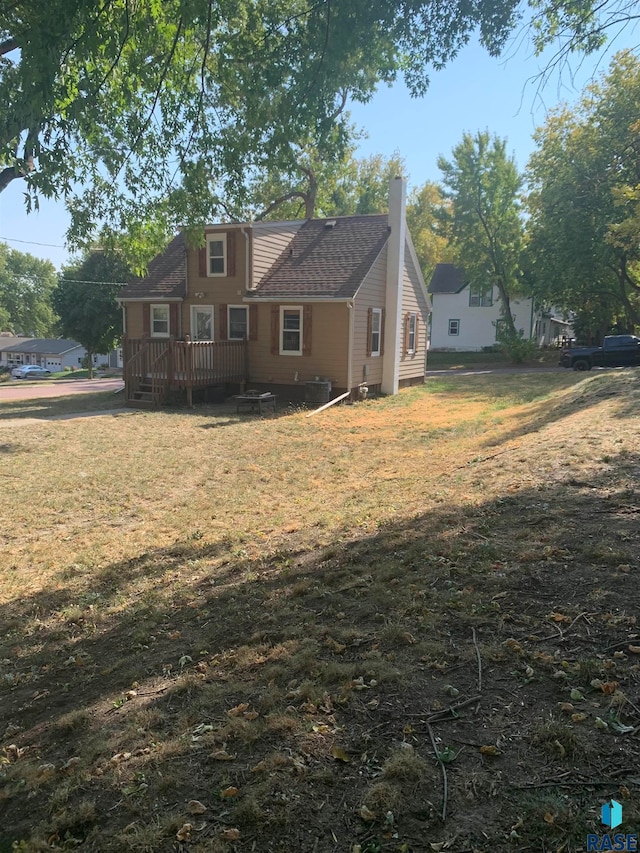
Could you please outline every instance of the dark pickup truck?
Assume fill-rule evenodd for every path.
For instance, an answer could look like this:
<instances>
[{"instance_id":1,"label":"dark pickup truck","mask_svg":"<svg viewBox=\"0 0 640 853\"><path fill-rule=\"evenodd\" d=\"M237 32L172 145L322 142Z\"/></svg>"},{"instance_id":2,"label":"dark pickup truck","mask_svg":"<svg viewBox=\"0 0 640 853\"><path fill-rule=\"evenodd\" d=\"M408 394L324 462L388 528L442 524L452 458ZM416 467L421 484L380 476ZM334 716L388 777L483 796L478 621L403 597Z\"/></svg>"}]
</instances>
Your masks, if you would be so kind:
<instances>
[{"instance_id":1,"label":"dark pickup truck","mask_svg":"<svg viewBox=\"0 0 640 853\"><path fill-rule=\"evenodd\" d=\"M590 370L593 366L618 367L640 365L640 338L632 335L614 335L605 337L601 347L572 346L563 348L560 358L560 366L580 371Z\"/></svg>"}]
</instances>

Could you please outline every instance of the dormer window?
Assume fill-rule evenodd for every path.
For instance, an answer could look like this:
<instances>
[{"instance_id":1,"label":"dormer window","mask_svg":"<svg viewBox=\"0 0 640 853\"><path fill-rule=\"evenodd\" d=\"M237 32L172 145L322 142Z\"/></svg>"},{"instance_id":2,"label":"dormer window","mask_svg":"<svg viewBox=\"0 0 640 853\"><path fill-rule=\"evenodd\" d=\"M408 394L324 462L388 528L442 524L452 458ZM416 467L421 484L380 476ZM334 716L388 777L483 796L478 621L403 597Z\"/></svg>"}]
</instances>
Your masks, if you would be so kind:
<instances>
[{"instance_id":1,"label":"dormer window","mask_svg":"<svg viewBox=\"0 0 640 853\"><path fill-rule=\"evenodd\" d=\"M211 277L220 276L226 276L227 272L227 243L226 234L215 234L207 236L207 276Z\"/></svg>"}]
</instances>

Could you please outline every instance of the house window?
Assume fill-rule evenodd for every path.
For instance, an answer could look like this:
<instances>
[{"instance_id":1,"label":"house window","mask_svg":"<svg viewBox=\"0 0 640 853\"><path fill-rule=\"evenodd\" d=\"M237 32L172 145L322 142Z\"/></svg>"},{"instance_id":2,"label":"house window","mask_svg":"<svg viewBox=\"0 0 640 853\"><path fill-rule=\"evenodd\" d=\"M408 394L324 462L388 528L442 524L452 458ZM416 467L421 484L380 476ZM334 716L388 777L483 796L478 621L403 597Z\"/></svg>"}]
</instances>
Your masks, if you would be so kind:
<instances>
[{"instance_id":1,"label":"house window","mask_svg":"<svg viewBox=\"0 0 640 853\"><path fill-rule=\"evenodd\" d=\"M281 307L280 312L280 354L293 355L302 355L302 335L303 329L302 308Z\"/></svg>"},{"instance_id":2,"label":"house window","mask_svg":"<svg viewBox=\"0 0 640 853\"><path fill-rule=\"evenodd\" d=\"M169 305L150 305L150 319L151 335L157 337L169 337L170 333L170 323L169 319L170 313Z\"/></svg>"},{"instance_id":3,"label":"house window","mask_svg":"<svg viewBox=\"0 0 640 853\"><path fill-rule=\"evenodd\" d=\"M376 308L372 308L371 327L371 336L370 347L372 356L379 356L381 352L381 339L382 317L382 309Z\"/></svg>"},{"instance_id":4,"label":"house window","mask_svg":"<svg viewBox=\"0 0 640 853\"><path fill-rule=\"evenodd\" d=\"M415 353L416 347L416 339L417 317L417 313L410 313L408 318L407 335L407 352L411 354Z\"/></svg>"},{"instance_id":5,"label":"house window","mask_svg":"<svg viewBox=\"0 0 640 853\"><path fill-rule=\"evenodd\" d=\"M228 306L228 338L231 340L246 340L248 337L248 306Z\"/></svg>"},{"instance_id":6,"label":"house window","mask_svg":"<svg viewBox=\"0 0 640 853\"><path fill-rule=\"evenodd\" d=\"M483 290L478 287L470 287L469 300L469 307L491 307L493 303L493 293L492 288Z\"/></svg>"},{"instance_id":7,"label":"house window","mask_svg":"<svg viewBox=\"0 0 640 853\"><path fill-rule=\"evenodd\" d=\"M450 319L448 322L448 334L451 336L458 336L460 329L460 319Z\"/></svg>"},{"instance_id":8,"label":"house window","mask_svg":"<svg viewBox=\"0 0 640 853\"><path fill-rule=\"evenodd\" d=\"M225 276L227 267L226 254L227 245L226 234L221 235L213 235L207 238L207 276Z\"/></svg>"},{"instance_id":9,"label":"house window","mask_svg":"<svg viewBox=\"0 0 640 853\"><path fill-rule=\"evenodd\" d=\"M191 332L192 340L199 341L212 341L214 338L214 311L213 306L207 306L195 305L191 307Z\"/></svg>"}]
</instances>

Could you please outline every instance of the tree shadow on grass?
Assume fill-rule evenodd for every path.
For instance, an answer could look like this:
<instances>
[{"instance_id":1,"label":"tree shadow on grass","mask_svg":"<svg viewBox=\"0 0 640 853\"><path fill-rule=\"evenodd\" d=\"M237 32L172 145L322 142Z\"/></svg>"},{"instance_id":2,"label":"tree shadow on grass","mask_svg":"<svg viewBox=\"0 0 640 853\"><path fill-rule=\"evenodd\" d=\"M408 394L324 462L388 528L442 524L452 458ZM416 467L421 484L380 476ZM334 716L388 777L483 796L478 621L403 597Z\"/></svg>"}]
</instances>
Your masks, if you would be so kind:
<instances>
[{"instance_id":1,"label":"tree shadow on grass","mask_svg":"<svg viewBox=\"0 0 640 853\"><path fill-rule=\"evenodd\" d=\"M637 725L639 678L629 646L639 645L635 615L639 607L640 501L631 474L640 464L640 457L626 455L585 486L573 480L518 491L476 506L450 506L386 526L374 535L316 550L309 545L270 552L248 542L246 555L229 542L189 541L106 566L60 588L67 566L52 588L3 607L1 731L4 735L3 842L43 837L97 851L176 849L176 833L189 821L193 850L214 850L226 828L240 828L236 850L348 851L354 843L387 852L406 844L418 850L425 836L443 841L456 835L460 848L514 849L510 829L519 819L552 850L568 840L566 820L548 820L544 798L528 806L520 795L530 786L555 779L574 812L576 839L598 821L576 797L598 777L606 782L591 799L613 795L637 765L640 752L636 739L616 732L613 723ZM442 824L442 787L431 734L441 755L456 756L448 765L448 822ZM572 702L585 721L576 723L558 704ZM203 817L188 813L191 799L205 802ZM561 788L569 771L574 787ZM586 697L571 700L572 688Z\"/></svg>"},{"instance_id":2,"label":"tree shadow on grass","mask_svg":"<svg viewBox=\"0 0 640 853\"><path fill-rule=\"evenodd\" d=\"M603 371L588 377L572 388L561 399L556 399L551 403L539 402L537 413L533 418L529 409L517 415L522 424L496 439L491 439L484 444L489 447L539 431L552 424L560 422L574 414L596 407L609 399L617 402L612 416L617 419L625 419L637 415L640 405L640 371L631 368L624 371Z\"/></svg>"}]
</instances>

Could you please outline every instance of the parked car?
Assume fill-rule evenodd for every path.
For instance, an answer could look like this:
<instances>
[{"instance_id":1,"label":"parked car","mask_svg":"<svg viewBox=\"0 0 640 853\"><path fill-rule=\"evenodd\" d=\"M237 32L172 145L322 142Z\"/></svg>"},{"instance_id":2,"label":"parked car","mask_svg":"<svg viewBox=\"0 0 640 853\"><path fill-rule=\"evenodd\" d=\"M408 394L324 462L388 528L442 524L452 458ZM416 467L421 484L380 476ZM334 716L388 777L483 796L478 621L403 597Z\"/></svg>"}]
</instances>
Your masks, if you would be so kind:
<instances>
[{"instance_id":1,"label":"parked car","mask_svg":"<svg viewBox=\"0 0 640 853\"><path fill-rule=\"evenodd\" d=\"M26 379L45 378L51 376L51 371L37 365L27 365L23 366L17 367L12 370L11 375L13 378Z\"/></svg>"}]
</instances>

